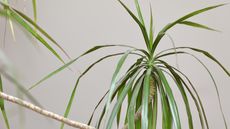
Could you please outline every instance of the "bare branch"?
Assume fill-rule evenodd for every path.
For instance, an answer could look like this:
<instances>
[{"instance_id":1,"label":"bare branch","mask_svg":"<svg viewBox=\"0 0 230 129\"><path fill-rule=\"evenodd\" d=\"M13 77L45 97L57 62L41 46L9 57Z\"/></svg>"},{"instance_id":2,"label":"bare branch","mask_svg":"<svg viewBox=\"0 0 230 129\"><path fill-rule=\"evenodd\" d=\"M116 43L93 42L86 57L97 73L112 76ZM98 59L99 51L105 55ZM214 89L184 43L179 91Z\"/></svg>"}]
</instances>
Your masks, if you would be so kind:
<instances>
[{"instance_id":1,"label":"bare branch","mask_svg":"<svg viewBox=\"0 0 230 129\"><path fill-rule=\"evenodd\" d=\"M0 98L1 98L8 101L19 105L31 110L40 114L47 117L51 118L68 125L76 128L85 129L96 129L93 127L88 125L75 121L69 119L49 111L43 109L30 103L20 99L13 96L8 95L2 92L0 92Z\"/></svg>"}]
</instances>

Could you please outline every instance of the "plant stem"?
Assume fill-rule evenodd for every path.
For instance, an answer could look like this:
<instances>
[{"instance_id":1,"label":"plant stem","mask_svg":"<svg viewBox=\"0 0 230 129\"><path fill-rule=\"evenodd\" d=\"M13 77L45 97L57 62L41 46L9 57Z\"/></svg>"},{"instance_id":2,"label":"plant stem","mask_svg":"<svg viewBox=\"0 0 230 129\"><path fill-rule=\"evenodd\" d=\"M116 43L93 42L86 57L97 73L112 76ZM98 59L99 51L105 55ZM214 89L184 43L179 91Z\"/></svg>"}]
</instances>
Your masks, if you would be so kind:
<instances>
[{"instance_id":1,"label":"plant stem","mask_svg":"<svg viewBox=\"0 0 230 129\"><path fill-rule=\"evenodd\" d=\"M17 104L33 111L38 113L42 115L56 120L73 127L83 129L96 129L93 127L88 125L75 121L69 119L49 111L43 109L30 103L20 99L13 96L8 95L2 92L0 92L0 98L1 98L10 102Z\"/></svg>"}]
</instances>

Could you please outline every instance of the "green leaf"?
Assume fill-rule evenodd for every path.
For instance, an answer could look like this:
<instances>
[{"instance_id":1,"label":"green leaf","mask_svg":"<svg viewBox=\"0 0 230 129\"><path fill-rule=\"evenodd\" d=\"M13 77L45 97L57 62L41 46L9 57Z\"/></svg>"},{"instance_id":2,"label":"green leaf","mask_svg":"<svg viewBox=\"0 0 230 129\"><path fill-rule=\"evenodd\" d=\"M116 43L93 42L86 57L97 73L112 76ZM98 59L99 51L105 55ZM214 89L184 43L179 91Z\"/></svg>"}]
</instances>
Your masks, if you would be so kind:
<instances>
[{"instance_id":1,"label":"green leaf","mask_svg":"<svg viewBox=\"0 0 230 129\"><path fill-rule=\"evenodd\" d=\"M60 72L66 68L68 67L75 62L80 58L90 53L100 49L102 48L111 47L119 46L124 47L128 47L130 46L120 45L98 45L100 46L95 46L85 52L81 55L65 64L52 72L45 76L40 80L33 85L29 87L31 88L27 89L30 90L34 88L51 77Z\"/></svg>"},{"instance_id":2,"label":"green leaf","mask_svg":"<svg viewBox=\"0 0 230 129\"><path fill-rule=\"evenodd\" d=\"M32 0L33 7L34 21L36 24L37 20L37 9L36 0Z\"/></svg>"},{"instance_id":3,"label":"green leaf","mask_svg":"<svg viewBox=\"0 0 230 129\"><path fill-rule=\"evenodd\" d=\"M156 129L157 128L157 112L158 112L158 94L157 94L157 89L156 89L155 95L154 95L154 102L153 102L153 128L152 129ZM157 88L157 87L156 87Z\"/></svg>"},{"instance_id":4,"label":"green leaf","mask_svg":"<svg viewBox=\"0 0 230 129\"><path fill-rule=\"evenodd\" d=\"M134 112L141 112L142 96L143 91L142 93L143 90L143 86L142 86L138 94L136 101L136 111ZM137 129L141 129L141 119L138 119L135 124L135 128Z\"/></svg>"},{"instance_id":5,"label":"green leaf","mask_svg":"<svg viewBox=\"0 0 230 129\"><path fill-rule=\"evenodd\" d=\"M180 47L183 48L187 48L197 52L201 53L207 57L212 60L220 66L225 72L228 76L230 76L230 72L219 62L216 58L206 51L200 49L188 47Z\"/></svg>"},{"instance_id":6,"label":"green leaf","mask_svg":"<svg viewBox=\"0 0 230 129\"><path fill-rule=\"evenodd\" d=\"M146 46L148 49L149 50L150 50L150 46L147 32L145 27L141 22L140 20L139 22L139 20L132 12L121 0L118 0L120 3L126 10L135 21L139 26L142 32L145 42Z\"/></svg>"},{"instance_id":7,"label":"green leaf","mask_svg":"<svg viewBox=\"0 0 230 129\"><path fill-rule=\"evenodd\" d=\"M60 61L64 63L63 59L62 59L58 53L48 44L46 40L41 37L34 29L19 16L14 12L12 11L11 10L10 14L14 20L15 20L20 24L29 32L38 40L51 52L52 52L53 55L57 57Z\"/></svg>"},{"instance_id":8,"label":"green leaf","mask_svg":"<svg viewBox=\"0 0 230 129\"><path fill-rule=\"evenodd\" d=\"M192 54L185 52L180 54L186 54L191 56L197 60L205 69L208 73L211 78L212 81L215 87L216 93L217 93L218 101L222 117L224 121L225 127L227 129L228 128L225 116L223 112L223 109L222 108L220 96L217 84L211 72L203 62L198 58Z\"/></svg>"},{"instance_id":9,"label":"green leaf","mask_svg":"<svg viewBox=\"0 0 230 129\"><path fill-rule=\"evenodd\" d=\"M150 48L152 48L153 42L154 31L153 30L153 17L151 3L150 5L150 25L149 36Z\"/></svg>"},{"instance_id":10,"label":"green leaf","mask_svg":"<svg viewBox=\"0 0 230 129\"><path fill-rule=\"evenodd\" d=\"M149 69L148 67L148 69L145 76L144 81L143 91L142 95L143 93L142 100L142 106L141 125L142 129L148 129L149 122L148 121L148 105L149 101L150 87L150 78L152 70L151 66Z\"/></svg>"},{"instance_id":11,"label":"green leaf","mask_svg":"<svg viewBox=\"0 0 230 129\"><path fill-rule=\"evenodd\" d=\"M87 125L91 125L92 120L95 112L96 110L102 102L108 93L110 91L107 91L99 101L95 107L89 120L87 124Z\"/></svg>"},{"instance_id":12,"label":"green leaf","mask_svg":"<svg viewBox=\"0 0 230 129\"><path fill-rule=\"evenodd\" d=\"M132 88L134 82L139 73L140 73L141 69L139 69L130 79L128 82L128 83L124 88L121 94L114 107L107 123L106 128L107 129L111 129L112 127L112 125L117 113L118 113L120 107L123 101L127 95L129 90L131 89L129 88Z\"/></svg>"},{"instance_id":13,"label":"green leaf","mask_svg":"<svg viewBox=\"0 0 230 129\"><path fill-rule=\"evenodd\" d=\"M158 78L156 79L159 89L158 87L160 94L161 99L162 115L162 129L171 129L172 125L172 114L169 107L170 107L168 101L168 97L167 99L166 94L163 87L162 80L161 82L160 78Z\"/></svg>"},{"instance_id":14,"label":"green leaf","mask_svg":"<svg viewBox=\"0 0 230 129\"><path fill-rule=\"evenodd\" d=\"M197 48L189 47L174 47L176 48L172 48L165 50L165 51L177 49L189 49L202 54L204 55L219 65L224 71L228 76L230 76L230 72L218 61L215 57L208 52ZM184 53L186 52L182 52L180 53ZM164 51L160 52L161 53Z\"/></svg>"},{"instance_id":15,"label":"green leaf","mask_svg":"<svg viewBox=\"0 0 230 129\"><path fill-rule=\"evenodd\" d=\"M201 9L188 14L184 16L173 22L166 25L158 34L153 44L152 51L151 49L152 55L155 51L155 50L159 43L161 39L162 39L166 32L168 30L177 24L189 18L202 13L218 7L226 5L227 4L220 4L218 5L212 6Z\"/></svg>"},{"instance_id":16,"label":"green leaf","mask_svg":"<svg viewBox=\"0 0 230 129\"><path fill-rule=\"evenodd\" d=\"M217 95L219 106L221 113L225 126L226 129L228 129L227 123L223 110L220 97L219 90L216 82L211 72L207 67L201 60L194 56L194 58L196 58L202 65L206 70L211 78L212 81L215 87L215 88Z\"/></svg>"},{"instance_id":17,"label":"green leaf","mask_svg":"<svg viewBox=\"0 0 230 129\"><path fill-rule=\"evenodd\" d=\"M127 97L127 106L125 114L125 125L128 124L128 113L129 107L131 100L132 94L132 90L131 88L128 92ZM136 81L136 83L137 83L137 82ZM135 85L135 84L134 83L134 85ZM121 107L122 109L122 106Z\"/></svg>"},{"instance_id":18,"label":"green leaf","mask_svg":"<svg viewBox=\"0 0 230 129\"><path fill-rule=\"evenodd\" d=\"M58 41L56 41L43 29L38 25L37 24L36 22L37 20L36 4L36 0L33 0L33 2L34 12L35 14L36 12L36 15L34 14L34 19L35 20L33 20L26 15L20 11L12 7L7 4L5 4L1 2L0 2L1 4L9 9L10 13L14 13L15 15L19 15L16 17L23 18L22 20L25 20L32 25L35 29L34 31L38 30L38 31L51 41L69 58L71 57L67 54L67 52L56 42ZM23 25L22 26L26 29ZM33 34L32 35L36 38ZM38 34L37 31L36 33Z\"/></svg>"},{"instance_id":19,"label":"green leaf","mask_svg":"<svg viewBox=\"0 0 230 129\"><path fill-rule=\"evenodd\" d=\"M123 65L126 59L131 52L129 49L119 60L119 62L117 64L115 71L114 71L110 87L110 89L107 102L106 107L106 115L109 109L109 104L110 106L112 96L115 89L116 84L118 79L118 75L121 69L121 68Z\"/></svg>"},{"instance_id":20,"label":"green leaf","mask_svg":"<svg viewBox=\"0 0 230 129\"><path fill-rule=\"evenodd\" d=\"M0 98L0 108L5 122L7 129L10 129L10 126L6 112L4 104L4 99ZM2 79L0 75L0 92L3 92Z\"/></svg>"},{"instance_id":21,"label":"green leaf","mask_svg":"<svg viewBox=\"0 0 230 129\"><path fill-rule=\"evenodd\" d=\"M16 40L15 35L14 27L10 16L10 11L8 7L4 7L4 10L6 10L6 14L8 14L4 16L6 16L6 20L8 20L9 22L11 33L14 40L15 41ZM5 1L0 1L1 2L3 2L5 4L9 4L9 1L7 0L3 0ZM6 21L6 22L7 22L8 21Z\"/></svg>"},{"instance_id":22,"label":"green leaf","mask_svg":"<svg viewBox=\"0 0 230 129\"><path fill-rule=\"evenodd\" d=\"M134 0L136 7L136 11L137 9L139 19L141 22L144 27L145 25L144 20L142 14L139 2L137 1L139 0Z\"/></svg>"},{"instance_id":23,"label":"green leaf","mask_svg":"<svg viewBox=\"0 0 230 129\"><path fill-rule=\"evenodd\" d=\"M176 129L181 129L181 125L179 115L178 109L175 101L174 98L173 94L167 80L165 76L161 70L157 69L157 70L159 77L161 80L164 86L166 94L167 94L168 102L169 100L170 109L172 113L173 118Z\"/></svg>"},{"instance_id":24,"label":"green leaf","mask_svg":"<svg viewBox=\"0 0 230 129\"><path fill-rule=\"evenodd\" d=\"M209 127L205 111L201 100L197 91L192 83L186 75L174 67L169 65L172 68L178 72L182 75L183 75L190 85L195 93L196 97L193 94L189 87L181 77L179 76L181 81L186 88L187 90L190 94L195 103L197 110L199 114L200 121L202 128L203 129L205 129L204 124L203 117L204 117L207 129L209 129ZM161 61L163 64L168 65L166 62L162 61Z\"/></svg>"},{"instance_id":25,"label":"green leaf","mask_svg":"<svg viewBox=\"0 0 230 129\"><path fill-rule=\"evenodd\" d=\"M148 108L148 121L149 121L148 125L148 129L152 129L153 127L153 121L152 123L153 119L153 108L152 103L149 103Z\"/></svg>"},{"instance_id":26,"label":"green leaf","mask_svg":"<svg viewBox=\"0 0 230 129\"><path fill-rule=\"evenodd\" d=\"M208 30L220 32L218 30L211 28L201 24L189 21L182 21L178 23L181 24L193 27L204 29Z\"/></svg>"},{"instance_id":27,"label":"green leaf","mask_svg":"<svg viewBox=\"0 0 230 129\"><path fill-rule=\"evenodd\" d=\"M27 16L21 12L15 9L12 10L14 11L18 14L28 22L32 25L34 26L35 30L37 30L42 34L53 43L70 59L70 57L66 51L59 45L57 41L52 38L47 32L38 25L37 26L36 22L31 19Z\"/></svg>"},{"instance_id":28,"label":"green leaf","mask_svg":"<svg viewBox=\"0 0 230 129\"><path fill-rule=\"evenodd\" d=\"M193 129L193 121L190 107L188 99L182 83L179 76L173 69L173 67L172 69L169 65L168 66L166 62L165 64L167 68L172 74L173 75L171 75L174 80L176 83L179 89L183 99L186 109L188 120L189 129Z\"/></svg>"},{"instance_id":29,"label":"green leaf","mask_svg":"<svg viewBox=\"0 0 230 129\"><path fill-rule=\"evenodd\" d=\"M143 79L144 76L140 77L142 78L139 78L135 85L135 86L131 100L129 107L128 114L128 126L130 129L134 129L135 127L135 110L136 112L135 108L136 104L136 100L138 96L138 94L140 91L142 85Z\"/></svg>"},{"instance_id":30,"label":"green leaf","mask_svg":"<svg viewBox=\"0 0 230 129\"><path fill-rule=\"evenodd\" d=\"M84 77L85 74L92 68L97 64L102 61L110 57L116 56L124 54L125 53L116 53L118 54L113 54L105 56L101 58L95 62L90 65L78 78L75 85L73 89L69 100L68 103L67 107L65 111L64 116L65 117L67 118L71 109L74 98L76 91L77 88L81 78ZM62 123L60 129L63 129L64 127L64 123Z\"/></svg>"},{"instance_id":31,"label":"green leaf","mask_svg":"<svg viewBox=\"0 0 230 129\"><path fill-rule=\"evenodd\" d=\"M96 128L99 129L103 118L105 114L106 109L106 105L105 105L100 116L99 120L96 125Z\"/></svg>"},{"instance_id":32,"label":"green leaf","mask_svg":"<svg viewBox=\"0 0 230 129\"><path fill-rule=\"evenodd\" d=\"M111 103L112 102L115 96L118 92L119 90L123 88L128 80L129 79L134 75L132 74L135 74L139 67L130 68L134 65L132 65L129 69L127 73L117 82L117 86L115 91L112 97ZM105 104L104 108L101 114L97 125L96 128L100 128L101 123L103 118L105 114L106 104Z\"/></svg>"},{"instance_id":33,"label":"green leaf","mask_svg":"<svg viewBox=\"0 0 230 129\"><path fill-rule=\"evenodd\" d=\"M121 106L117 114L117 128L119 128L120 119L122 106ZM117 96L117 100L118 100L124 88L124 86L122 86L118 91Z\"/></svg>"}]
</instances>

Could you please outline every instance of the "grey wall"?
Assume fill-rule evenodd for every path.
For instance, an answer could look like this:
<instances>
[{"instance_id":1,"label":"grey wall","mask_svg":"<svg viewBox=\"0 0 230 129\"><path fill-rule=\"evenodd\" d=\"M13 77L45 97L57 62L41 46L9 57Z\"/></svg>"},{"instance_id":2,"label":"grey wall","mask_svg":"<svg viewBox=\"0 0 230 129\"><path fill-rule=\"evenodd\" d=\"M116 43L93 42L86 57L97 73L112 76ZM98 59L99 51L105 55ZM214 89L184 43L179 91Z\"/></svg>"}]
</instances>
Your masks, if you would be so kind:
<instances>
[{"instance_id":1,"label":"grey wall","mask_svg":"<svg viewBox=\"0 0 230 129\"><path fill-rule=\"evenodd\" d=\"M116 0L38 0L38 23L59 42L72 58L76 57L91 47L100 44L125 44L143 48L145 47L139 28ZM209 25L222 31L221 33L212 32L178 25L173 29L168 32L174 39L177 46L191 46L201 48L209 51L226 66L230 70L229 50L230 34L230 6L228 5L192 18L193 21ZM9 24L7 24L6 42L4 47L2 48L13 63L16 68L20 80L26 87L30 86L42 77L62 65L62 64L41 45L37 42L40 45L33 46L34 41L15 24L16 38L14 42L10 33ZM115 48L97 52L80 60L72 66L73 72L66 70L53 77L30 92L42 103L45 108L60 114L63 114L69 97L78 75L77 72L82 71L92 62L101 56L106 54L124 50L125 49ZM95 67L81 82L78 88L77 95L72 107L70 118L86 123L94 107L99 99L108 88L111 80L112 73L117 62L118 58L114 58L103 62ZM211 129L222 129L224 126L220 113L216 93L210 78L203 67L193 59L188 56L179 56L179 61L180 69L187 73L196 86L204 103ZM187 13L207 6L221 3L230 2L227 0L208 0L204 1L196 0L189 1L179 0L152 0L151 2L153 7L156 32L166 24ZM44 118L38 114L23 109L10 103L6 103L12 129L49 129L58 128L60 123ZM219 86L224 113L226 114L227 122L230 125L230 116L229 89L230 80L218 66L202 56L198 55L207 65L211 70L216 79ZM31 16L31 1L28 0L23 3L18 2L11 2L14 6ZM181 109L182 124L186 125L186 119L183 104L178 92L173 91L178 99L178 105L181 105ZM5 92L17 96L18 94L11 83L4 81ZM149 13L149 0L144 0L141 3L144 10L145 18L148 19ZM173 46L166 37L159 47L159 51ZM1 17L1 45L3 42L2 38L5 20ZM124 1L134 10L134 5L132 0ZM198 117L194 118L196 128L200 128ZM1 117L0 122L0 128L5 129L4 123ZM175 58L173 57L167 60L175 64ZM126 67L133 61L131 57ZM197 116L194 105L194 116ZM24 111L24 115L19 112ZM66 126L66 129L72 128Z\"/></svg>"}]
</instances>

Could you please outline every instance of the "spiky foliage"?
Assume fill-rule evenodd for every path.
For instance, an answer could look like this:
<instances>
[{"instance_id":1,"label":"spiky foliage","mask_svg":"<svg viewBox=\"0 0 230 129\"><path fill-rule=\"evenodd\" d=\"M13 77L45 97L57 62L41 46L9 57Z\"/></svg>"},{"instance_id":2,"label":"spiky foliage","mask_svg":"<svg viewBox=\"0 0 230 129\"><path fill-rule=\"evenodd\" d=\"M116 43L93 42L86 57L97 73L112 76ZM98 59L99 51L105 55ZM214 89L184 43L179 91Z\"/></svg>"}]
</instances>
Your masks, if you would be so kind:
<instances>
[{"instance_id":1,"label":"spiky foliage","mask_svg":"<svg viewBox=\"0 0 230 129\"><path fill-rule=\"evenodd\" d=\"M174 125L176 129L181 129L181 124L177 104L172 91L171 83L169 83L166 74L173 79L180 93L186 108L188 124L189 129L193 129L194 127L193 118L188 97L190 96L195 104L202 129L209 128L208 119L207 121L206 113L200 98L193 84L185 74L165 61L163 57L174 55L185 54L190 55L196 59L200 63L204 66L214 83L218 95L218 99L220 100L217 85L211 73L202 61L187 50L190 50L196 53L200 53L219 65L229 77L230 74L216 58L207 52L198 48L186 47L176 47L165 50L159 53L155 52L161 40L166 34L168 30L179 24L215 31L217 31L204 25L190 21L187 19L199 14L224 5L223 4L212 6L195 11L184 16L175 21L168 24L154 37L152 10L150 6L150 19L149 32L147 31L138 0L134 0L138 16L135 15L122 1L118 0L118 1L130 15L140 28L146 45L146 50L136 48L131 46L121 45L101 45L93 47L78 57L65 64L56 70L52 72L30 87L30 90L34 88L44 81L66 68L82 57L99 49L110 47L126 47L130 49L125 52L112 54L102 57L92 64L78 77L65 111L64 116L68 118L76 92L78 84L82 77L87 74L87 72L97 64L108 58L116 56L121 56L112 78L110 89L102 98L98 103L93 112L88 123L90 125L94 116L94 114L97 109L102 103L105 98L107 98L100 116L96 125L96 128L101 128L102 119L106 122L105 129L111 129L117 117L117 124L119 127L122 106L126 97L128 98L127 105L128 105L125 116L125 124L123 128L136 129L156 129L158 117L158 105L161 104L162 118L162 129L171 129ZM8 9L9 15L11 17L27 29L31 34L45 45L56 57L62 61L60 57L34 29L29 26L31 25L47 38L57 45L58 45L49 35L32 20L19 11L10 7L7 3L1 2L2 5ZM125 62L129 55L137 55L137 60L133 64L121 78L118 76ZM227 128L227 124L225 120L224 113L222 112L223 119L225 123L225 127ZM0 13L6 15L7 13L3 11ZM114 107L110 104L115 101ZM60 128L63 129L64 125L62 124ZM110 114L109 112L111 108L112 112ZM221 110L222 111L221 105L219 102Z\"/></svg>"},{"instance_id":2,"label":"spiky foliage","mask_svg":"<svg viewBox=\"0 0 230 129\"><path fill-rule=\"evenodd\" d=\"M175 25L180 24L196 27L209 30L215 30L213 29L201 24L186 20L194 16L207 11L225 5L223 4L209 7L190 13L167 25L159 32L155 39L153 33L153 19L151 11L150 24L150 30L148 33L147 31L138 0L135 0L136 8L138 13L137 17L122 1L118 0L121 4L134 20L140 28L143 35L146 47L146 50L139 49L134 47L122 45L101 45L93 47L75 59L69 62L53 72L49 74L35 84L30 89L35 87L44 81L67 67L83 56L99 49L109 47L113 47L118 46L131 48L127 52L112 54L101 58L89 66L78 78L73 90L67 107L64 116L68 117L78 84L81 78L96 64L107 58L115 56L122 55L118 63L112 78L110 89L102 98L97 105L88 123L90 125L96 110L105 98L107 95L107 99L102 112L97 123L96 128L101 128L101 123L104 117L106 124L105 129L111 129L117 116L117 123L119 126L120 120L121 107L124 103L124 99L128 97L125 123L124 128L135 129L156 129L158 115L158 106L161 102L162 112L162 129L171 129L174 125L176 129L181 129L181 126L178 108L171 88L171 84L168 83L168 78L165 77L167 73L174 80L183 99L186 109L189 129L193 129L193 120L189 102L187 96L191 96L196 106L202 128L209 128L208 122L204 108L200 98L194 86L187 76L176 68L166 62L162 57L178 54L186 54L191 55L201 63L207 70L214 82L219 98L219 95L217 87L213 77L208 69L202 61L187 51L189 49L195 52L202 54L216 63L225 71L228 76L230 76L230 74L219 61L206 51L197 48L187 47L175 47L155 54L155 51L162 38L166 35L166 31L174 27ZM123 77L119 78L118 75L122 67L129 55L133 54L138 55L137 60L127 71ZM113 105L111 115L109 112L112 101L116 101L114 107ZM222 113L226 129L227 125L223 113ZM64 128L63 123L60 129ZM159 97L161 101L157 101ZM115 99L116 95L118 99Z\"/></svg>"}]
</instances>

